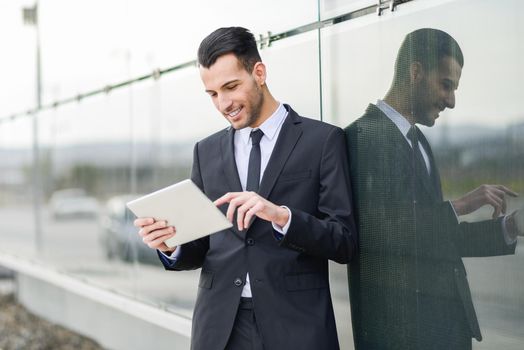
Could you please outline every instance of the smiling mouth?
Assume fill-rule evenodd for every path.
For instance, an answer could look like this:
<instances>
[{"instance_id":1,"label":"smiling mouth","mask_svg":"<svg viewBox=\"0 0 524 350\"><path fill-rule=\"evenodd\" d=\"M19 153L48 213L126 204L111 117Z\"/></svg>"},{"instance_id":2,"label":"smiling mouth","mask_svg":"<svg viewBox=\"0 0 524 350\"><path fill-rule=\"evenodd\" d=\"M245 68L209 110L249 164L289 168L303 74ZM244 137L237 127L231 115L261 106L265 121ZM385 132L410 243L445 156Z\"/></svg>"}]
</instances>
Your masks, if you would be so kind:
<instances>
[{"instance_id":1,"label":"smiling mouth","mask_svg":"<svg viewBox=\"0 0 524 350\"><path fill-rule=\"evenodd\" d=\"M441 114L445 109L445 107L443 108L439 106L437 107L436 118L437 118L440 116L440 112Z\"/></svg>"},{"instance_id":2,"label":"smiling mouth","mask_svg":"<svg viewBox=\"0 0 524 350\"><path fill-rule=\"evenodd\" d=\"M227 116L231 118L235 118L240 112L242 109L242 107L240 107L236 109L230 113L227 114Z\"/></svg>"}]
</instances>

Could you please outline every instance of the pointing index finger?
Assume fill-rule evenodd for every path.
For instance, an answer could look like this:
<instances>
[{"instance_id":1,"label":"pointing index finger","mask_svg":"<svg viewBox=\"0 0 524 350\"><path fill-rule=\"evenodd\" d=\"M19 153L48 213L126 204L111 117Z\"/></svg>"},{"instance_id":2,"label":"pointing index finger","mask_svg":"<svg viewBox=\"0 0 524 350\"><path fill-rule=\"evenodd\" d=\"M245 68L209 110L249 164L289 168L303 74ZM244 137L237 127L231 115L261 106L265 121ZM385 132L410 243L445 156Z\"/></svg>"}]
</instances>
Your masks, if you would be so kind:
<instances>
[{"instance_id":1,"label":"pointing index finger","mask_svg":"<svg viewBox=\"0 0 524 350\"><path fill-rule=\"evenodd\" d=\"M214 202L215 206L219 206L223 204L228 203L233 199L240 193L238 192L228 192L221 197L215 200Z\"/></svg>"},{"instance_id":2,"label":"pointing index finger","mask_svg":"<svg viewBox=\"0 0 524 350\"><path fill-rule=\"evenodd\" d=\"M513 197L518 197L518 193L515 192L506 187L506 186L501 185L497 187L499 188L499 189L503 191L507 194Z\"/></svg>"}]
</instances>

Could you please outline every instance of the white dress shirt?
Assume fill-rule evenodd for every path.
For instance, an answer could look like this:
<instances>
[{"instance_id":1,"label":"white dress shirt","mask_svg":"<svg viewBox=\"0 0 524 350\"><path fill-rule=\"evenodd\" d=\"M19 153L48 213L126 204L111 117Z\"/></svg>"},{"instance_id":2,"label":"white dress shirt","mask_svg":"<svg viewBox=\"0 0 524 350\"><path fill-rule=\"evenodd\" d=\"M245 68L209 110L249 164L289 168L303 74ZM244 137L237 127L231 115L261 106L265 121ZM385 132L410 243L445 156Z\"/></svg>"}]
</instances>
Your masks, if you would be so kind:
<instances>
[{"instance_id":1,"label":"white dress shirt","mask_svg":"<svg viewBox=\"0 0 524 350\"><path fill-rule=\"evenodd\" d=\"M376 106L394 123L403 135L409 145L413 148L411 141L407 135L412 126L409 121L392 107L383 100L378 100ZM418 144L425 163L428 174L431 174L431 167L427 151L420 141Z\"/></svg>"}]
</instances>

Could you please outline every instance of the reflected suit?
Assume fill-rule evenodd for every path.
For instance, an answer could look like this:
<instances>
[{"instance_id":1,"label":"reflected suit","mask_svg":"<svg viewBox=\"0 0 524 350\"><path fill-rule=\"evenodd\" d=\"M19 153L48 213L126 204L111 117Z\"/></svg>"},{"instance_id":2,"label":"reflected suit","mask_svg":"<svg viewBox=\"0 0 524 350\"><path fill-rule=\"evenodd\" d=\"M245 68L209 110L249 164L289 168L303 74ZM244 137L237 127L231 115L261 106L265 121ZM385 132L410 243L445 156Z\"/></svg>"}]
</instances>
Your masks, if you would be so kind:
<instances>
[{"instance_id":1,"label":"reflected suit","mask_svg":"<svg viewBox=\"0 0 524 350\"><path fill-rule=\"evenodd\" d=\"M193 320L192 337L192 349L224 349L233 326L246 273L249 272L255 319L266 349L339 349L329 286L328 259L346 264L353 255L356 244L354 221L352 217L346 147L343 129L300 116L287 106L288 112L260 184L259 195L278 205L286 205L292 213L290 227L283 239L276 235L271 223L257 218L245 233L238 231L237 226L183 245L180 256L176 262L160 257L167 270L185 270L202 268ZM227 128L197 143L194 152L194 159L191 178L210 199L215 200L227 192L242 191L234 156L234 128ZM224 205L219 208L225 213L228 207Z\"/></svg>"},{"instance_id":2,"label":"reflected suit","mask_svg":"<svg viewBox=\"0 0 524 350\"><path fill-rule=\"evenodd\" d=\"M359 237L359 254L350 267L350 291L354 336L356 349L471 349L471 337L481 340L481 334L472 301L462 257L503 255L515 253L515 244L508 246L503 239L501 219L459 224L450 202L443 201L438 170L429 145L423 135L418 139L428 153L431 175L417 171L413 150L397 127L377 106L370 104L363 116L346 128L350 162L350 175L354 190L354 205Z\"/></svg>"}]
</instances>

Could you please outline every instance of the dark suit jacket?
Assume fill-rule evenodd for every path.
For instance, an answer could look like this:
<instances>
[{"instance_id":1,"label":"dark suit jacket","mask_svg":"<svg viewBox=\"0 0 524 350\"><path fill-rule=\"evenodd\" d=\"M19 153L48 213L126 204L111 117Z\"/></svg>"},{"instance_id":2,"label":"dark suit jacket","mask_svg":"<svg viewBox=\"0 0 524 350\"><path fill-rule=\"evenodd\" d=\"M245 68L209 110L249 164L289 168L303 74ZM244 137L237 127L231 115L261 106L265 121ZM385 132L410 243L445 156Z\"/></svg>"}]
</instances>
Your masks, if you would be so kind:
<instances>
[{"instance_id":1,"label":"dark suit jacket","mask_svg":"<svg viewBox=\"0 0 524 350\"><path fill-rule=\"evenodd\" d=\"M354 203L359 239L359 254L350 268L350 292L355 344L357 349L435 349L465 348L460 343L471 345L471 336L481 340L481 334L472 302L465 269L461 257L488 256L514 253L515 245L507 246L503 238L500 219L473 223L458 223L450 202L443 202L438 171L429 145L423 135L420 141L429 152L433 178L417 175L414 165L414 153L395 124L374 105L370 105L363 116L346 128L350 160L350 175L354 190Z\"/></svg>"},{"instance_id":2,"label":"dark suit jacket","mask_svg":"<svg viewBox=\"0 0 524 350\"><path fill-rule=\"evenodd\" d=\"M246 232L239 232L236 227L216 233L208 237L183 245L180 257L176 263L160 258L168 270L185 270L202 268L193 320L192 349L223 349L231 332L243 286L234 282L240 279L243 283L249 271L256 321L266 349L339 349L328 281L328 259L346 264L354 254L356 243L355 227L352 216L346 146L343 130L325 123L301 117L286 105L289 113L283 125L261 182L259 194L277 205L286 205L292 212L291 226L283 239L278 240L271 223L257 218ZM234 129L228 128L197 143L194 152L194 160L191 178L212 201L228 192L242 191L234 157ZM227 204L219 208L225 213Z\"/></svg>"}]
</instances>

